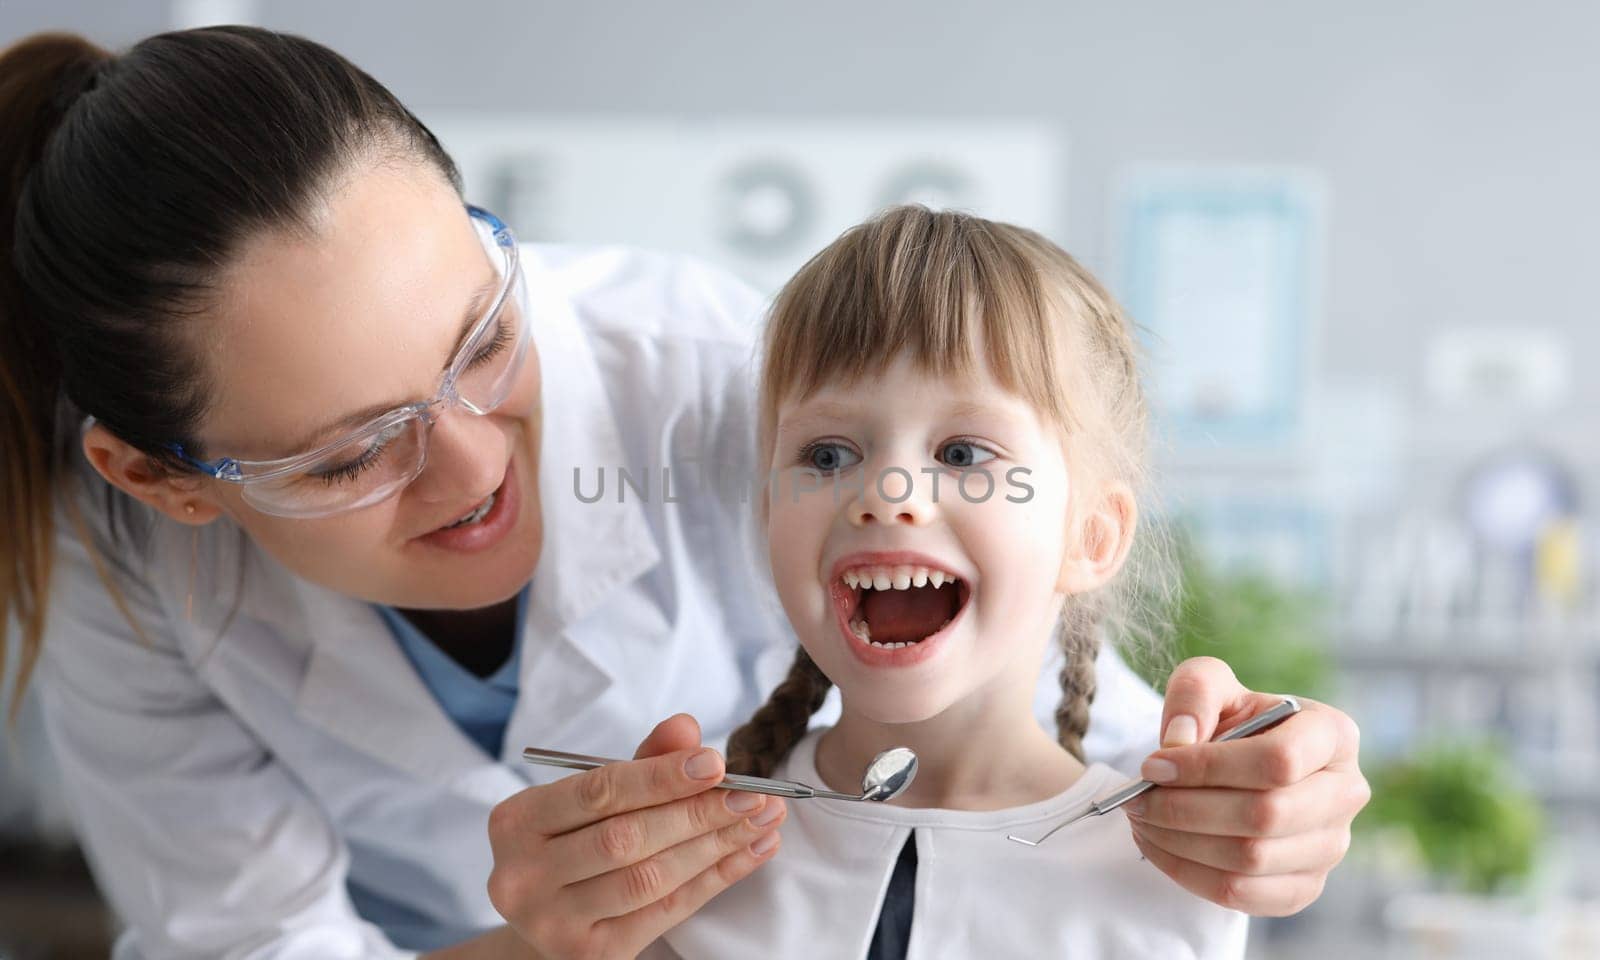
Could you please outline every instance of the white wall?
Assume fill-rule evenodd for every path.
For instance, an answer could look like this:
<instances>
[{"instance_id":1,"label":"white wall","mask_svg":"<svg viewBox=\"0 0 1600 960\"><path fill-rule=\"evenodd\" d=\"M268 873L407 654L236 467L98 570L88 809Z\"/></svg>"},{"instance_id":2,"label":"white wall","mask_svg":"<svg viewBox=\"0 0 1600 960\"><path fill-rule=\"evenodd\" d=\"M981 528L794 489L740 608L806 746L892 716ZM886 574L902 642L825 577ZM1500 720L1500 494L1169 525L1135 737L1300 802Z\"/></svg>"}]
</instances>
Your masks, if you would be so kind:
<instances>
[{"instance_id":1,"label":"white wall","mask_svg":"<svg viewBox=\"0 0 1600 960\"><path fill-rule=\"evenodd\" d=\"M1379 377L1412 385L1419 379L1428 335L1445 326L1539 325L1559 329L1580 357L1596 355L1600 326L1592 321L1589 282L1600 247L1591 224L1600 218L1600 127L1590 119L1600 85L1600 8L1550 2L1517 5L1451 2L1310 4L1151 2L1131 4L815 0L804 4L756 4L745 1L576 3L257 0L259 22L326 41L378 76L424 115L439 108L525 109L536 112L779 115L1014 116L1057 120L1069 137L1066 245L1094 268L1107 266L1107 193L1119 169L1142 163L1291 164L1318 168L1332 189L1322 372L1337 377ZM61 24L116 45L166 26L168 4L73 0L6 0L0 8L0 40ZM1542 420L1539 428L1576 451L1587 442L1590 410L1600 407L1600 380L1579 377L1574 407ZM1426 420L1418 434L1446 445L1479 442L1482 420L1442 416Z\"/></svg>"}]
</instances>

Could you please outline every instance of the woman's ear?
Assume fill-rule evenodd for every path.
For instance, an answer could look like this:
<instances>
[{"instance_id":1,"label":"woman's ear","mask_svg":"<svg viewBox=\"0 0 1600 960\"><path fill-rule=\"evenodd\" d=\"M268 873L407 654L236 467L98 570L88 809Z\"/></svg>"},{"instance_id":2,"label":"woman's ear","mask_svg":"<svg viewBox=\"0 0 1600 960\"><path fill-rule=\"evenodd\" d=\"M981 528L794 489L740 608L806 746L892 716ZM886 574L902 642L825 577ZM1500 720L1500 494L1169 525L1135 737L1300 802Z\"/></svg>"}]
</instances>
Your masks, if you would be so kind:
<instances>
[{"instance_id":1,"label":"woman's ear","mask_svg":"<svg viewBox=\"0 0 1600 960\"><path fill-rule=\"evenodd\" d=\"M119 438L101 424L97 423L83 434L82 445L85 458L105 480L137 500L182 523L199 525L212 522L222 513L221 508L203 491L200 477L174 473L155 462L146 454Z\"/></svg>"},{"instance_id":2,"label":"woman's ear","mask_svg":"<svg viewBox=\"0 0 1600 960\"><path fill-rule=\"evenodd\" d=\"M1132 544L1138 518L1137 505L1131 489L1127 484L1117 482L1106 486L1099 499L1070 533L1068 547L1057 583L1057 591L1069 595L1092 591L1107 583L1119 572L1126 560Z\"/></svg>"}]
</instances>

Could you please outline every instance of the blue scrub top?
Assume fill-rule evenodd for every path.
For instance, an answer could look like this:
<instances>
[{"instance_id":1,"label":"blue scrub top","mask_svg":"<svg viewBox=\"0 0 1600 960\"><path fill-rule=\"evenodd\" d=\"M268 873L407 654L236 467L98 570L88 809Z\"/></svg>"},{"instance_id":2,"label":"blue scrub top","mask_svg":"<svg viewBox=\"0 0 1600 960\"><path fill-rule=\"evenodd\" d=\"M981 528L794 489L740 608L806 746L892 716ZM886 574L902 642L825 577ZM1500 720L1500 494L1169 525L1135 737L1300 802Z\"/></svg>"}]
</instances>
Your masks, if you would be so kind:
<instances>
[{"instance_id":1,"label":"blue scrub top","mask_svg":"<svg viewBox=\"0 0 1600 960\"><path fill-rule=\"evenodd\" d=\"M517 699L521 641L530 589L526 586L518 596L512 651L506 662L487 678L480 678L461 666L392 607L376 606L379 612L424 683L450 719L491 758L500 758L506 728Z\"/></svg>"},{"instance_id":2,"label":"blue scrub top","mask_svg":"<svg viewBox=\"0 0 1600 960\"><path fill-rule=\"evenodd\" d=\"M446 714L490 758L499 759L507 725L517 698L521 641L530 591L526 586L518 597L513 648L506 662L487 678L480 678L458 664L393 608L374 605L424 683ZM363 888L351 882L346 886L358 914L381 928L392 940L420 949L438 949L449 945L449 937L435 922L407 906L389 901L380 891Z\"/></svg>"}]
</instances>

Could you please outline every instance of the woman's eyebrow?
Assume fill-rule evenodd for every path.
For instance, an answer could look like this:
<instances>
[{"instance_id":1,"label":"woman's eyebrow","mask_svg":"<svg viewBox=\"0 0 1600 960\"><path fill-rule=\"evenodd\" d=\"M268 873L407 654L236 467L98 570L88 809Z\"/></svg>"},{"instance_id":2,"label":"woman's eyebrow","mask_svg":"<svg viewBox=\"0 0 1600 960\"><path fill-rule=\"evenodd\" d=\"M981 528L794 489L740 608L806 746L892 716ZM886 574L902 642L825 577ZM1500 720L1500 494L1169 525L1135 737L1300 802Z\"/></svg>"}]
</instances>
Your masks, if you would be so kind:
<instances>
[{"instance_id":1,"label":"woman's eyebrow","mask_svg":"<svg viewBox=\"0 0 1600 960\"><path fill-rule=\"evenodd\" d=\"M294 444L286 448L295 452L287 455L296 456L310 449L329 435L359 426L389 411L413 401L402 399L371 404L305 434ZM463 320L452 346L445 358L441 370L447 370L467 339L476 323L482 319L484 302L496 288L496 280L491 278L472 292L464 312Z\"/></svg>"},{"instance_id":2,"label":"woman's eyebrow","mask_svg":"<svg viewBox=\"0 0 1600 960\"><path fill-rule=\"evenodd\" d=\"M401 405L406 401L399 402L382 402L369 405L305 434L295 444L289 445L285 448L294 451L285 456L298 456L309 451L331 435L356 427Z\"/></svg>"}]
</instances>

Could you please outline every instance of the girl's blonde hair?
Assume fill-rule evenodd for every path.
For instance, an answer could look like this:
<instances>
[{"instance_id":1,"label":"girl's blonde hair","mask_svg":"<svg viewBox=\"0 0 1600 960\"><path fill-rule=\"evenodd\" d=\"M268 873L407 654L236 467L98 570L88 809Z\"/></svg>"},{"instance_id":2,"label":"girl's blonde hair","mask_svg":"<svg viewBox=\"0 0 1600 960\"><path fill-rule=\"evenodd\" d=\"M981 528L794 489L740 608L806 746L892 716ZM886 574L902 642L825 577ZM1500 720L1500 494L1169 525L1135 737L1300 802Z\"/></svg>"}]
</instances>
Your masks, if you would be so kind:
<instances>
[{"instance_id":1,"label":"girl's blonde hair","mask_svg":"<svg viewBox=\"0 0 1600 960\"><path fill-rule=\"evenodd\" d=\"M1138 491L1145 487L1147 409L1138 374L1138 349L1129 321L1103 287L1067 253L1033 231L964 214L901 205L849 230L810 260L779 292L766 327L760 391L759 440L764 462L770 462L780 402L804 399L826 384L851 384L882 373L903 354L930 377L964 377L984 369L1060 428L1075 489L1095 489L1100 482L1119 481ZM1070 597L1056 630L1066 656L1056 717L1059 743L1081 761L1093 691L1101 626L1151 641L1157 631L1134 614L1135 598L1170 597L1174 590L1161 536L1142 535L1123 575L1094 594ZM761 709L729 738L728 770L767 776L802 736L831 684L801 648L786 678Z\"/></svg>"}]
</instances>

